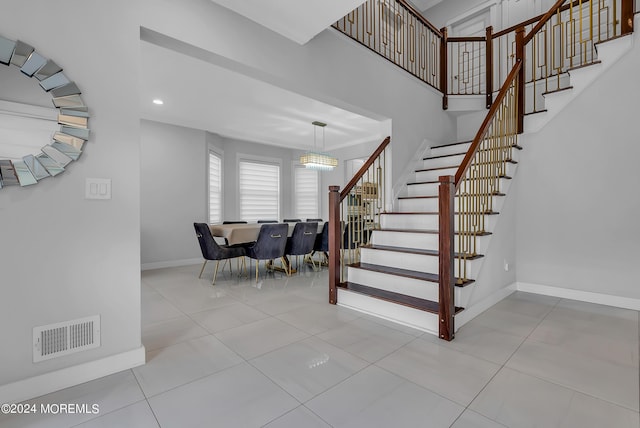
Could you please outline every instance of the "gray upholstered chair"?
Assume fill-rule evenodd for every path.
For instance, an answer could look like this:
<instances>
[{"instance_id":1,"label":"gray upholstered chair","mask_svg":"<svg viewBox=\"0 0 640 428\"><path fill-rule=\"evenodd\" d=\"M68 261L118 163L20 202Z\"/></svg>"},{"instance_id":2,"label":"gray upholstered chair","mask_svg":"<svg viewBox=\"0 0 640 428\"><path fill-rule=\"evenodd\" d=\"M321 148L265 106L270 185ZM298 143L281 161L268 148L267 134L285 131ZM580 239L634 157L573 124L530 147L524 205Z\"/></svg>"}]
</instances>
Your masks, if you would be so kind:
<instances>
[{"instance_id":1,"label":"gray upholstered chair","mask_svg":"<svg viewBox=\"0 0 640 428\"><path fill-rule=\"evenodd\" d=\"M287 239L287 247L286 245L285 255L291 255L296 256L296 266L299 267L298 256L302 255L305 256L311 253L313 250L317 234L317 222L298 222L295 226L291 237ZM291 263L289 263L289 274L291 274ZM312 260L312 262L315 269L315 265Z\"/></svg>"},{"instance_id":2,"label":"gray upholstered chair","mask_svg":"<svg viewBox=\"0 0 640 428\"><path fill-rule=\"evenodd\" d=\"M215 260L216 264L212 285L214 284L217 276L220 260L225 260L245 256L245 248L238 246L234 246L220 245L215 241L207 224L203 223L194 223L194 227L199 244L201 249L202 255L205 260L200 272L199 277L200 279L201 277L206 265L209 260Z\"/></svg>"},{"instance_id":3,"label":"gray upholstered chair","mask_svg":"<svg viewBox=\"0 0 640 428\"><path fill-rule=\"evenodd\" d=\"M303 221L300 219L284 219L283 222L288 223L297 223Z\"/></svg>"},{"instance_id":4,"label":"gray upholstered chair","mask_svg":"<svg viewBox=\"0 0 640 428\"><path fill-rule=\"evenodd\" d=\"M256 282L258 282L259 260L274 260L280 258L284 266L288 265L284 257L288 232L288 225L284 223L277 223L275 224L263 224L260 229L256 242L245 247L246 256L256 260Z\"/></svg>"},{"instance_id":5,"label":"gray upholstered chair","mask_svg":"<svg viewBox=\"0 0 640 428\"><path fill-rule=\"evenodd\" d=\"M328 264L328 256L329 246L328 242L329 222L325 222L322 229L322 232L316 236L312 254L310 256L311 261L313 262L312 256L317 252L322 253L323 259L318 263L323 264Z\"/></svg>"},{"instance_id":6,"label":"gray upholstered chair","mask_svg":"<svg viewBox=\"0 0 640 428\"><path fill-rule=\"evenodd\" d=\"M259 224L272 223L278 223L278 221L277 220L261 219L262 220L257 220L258 225Z\"/></svg>"}]
</instances>

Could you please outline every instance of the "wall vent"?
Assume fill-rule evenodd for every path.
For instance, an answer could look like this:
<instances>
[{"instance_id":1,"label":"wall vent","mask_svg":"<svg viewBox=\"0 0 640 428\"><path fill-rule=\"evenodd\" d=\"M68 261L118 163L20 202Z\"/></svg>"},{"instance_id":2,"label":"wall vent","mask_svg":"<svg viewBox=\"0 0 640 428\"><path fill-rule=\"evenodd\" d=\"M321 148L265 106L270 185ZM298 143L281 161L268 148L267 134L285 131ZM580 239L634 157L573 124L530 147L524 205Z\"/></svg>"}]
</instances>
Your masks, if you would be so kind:
<instances>
[{"instance_id":1,"label":"wall vent","mask_svg":"<svg viewBox=\"0 0 640 428\"><path fill-rule=\"evenodd\" d=\"M100 315L43 326L33 327L33 362L38 362L98 347L100 346Z\"/></svg>"}]
</instances>

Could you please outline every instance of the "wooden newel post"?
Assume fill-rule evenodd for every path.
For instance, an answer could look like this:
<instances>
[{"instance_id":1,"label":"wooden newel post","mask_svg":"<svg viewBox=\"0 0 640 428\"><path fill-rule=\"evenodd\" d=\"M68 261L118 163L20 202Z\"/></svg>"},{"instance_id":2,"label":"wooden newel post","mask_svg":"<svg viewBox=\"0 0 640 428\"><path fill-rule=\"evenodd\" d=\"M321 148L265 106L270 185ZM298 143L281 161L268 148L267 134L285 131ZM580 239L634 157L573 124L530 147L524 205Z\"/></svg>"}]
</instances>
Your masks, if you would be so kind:
<instances>
[{"instance_id":1,"label":"wooden newel post","mask_svg":"<svg viewBox=\"0 0 640 428\"><path fill-rule=\"evenodd\" d=\"M521 27L516 30L516 61L520 60L522 65L519 72L517 113L518 121L518 127L517 131L520 135L524 130L525 96L525 46L524 44L525 28Z\"/></svg>"},{"instance_id":2,"label":"wooden newel post","mask_svg":"<svg viewBox=\"0 0 640 428\"><path fill-rule=\"evenodd\" d=\"M455 328L454 321L455 310L454 297L454 206L455 184L454 176L439 176L439 213L439 337L450 342L454 337Z\"/></svg>"},{"instance_id":3,"label":"wooden newel post","mask_svg":"<svg viewBox=\"0 0 640 428\"><path fill-rule=\"evenodd\" d=\"M621 0L621 34L624 35L633 32L634 12L634 0Z\"/></svg>"},{"instance_id":4,"label":"wooden newel post","mask_svg":"<svg viewBox=\"0 0 640 428\"><path fill-rule=\"evenodd\" d=\"M329 291L329 304L337 304L337 287L340 281L340 261L341 239L340 208L340 186L329 186L329 196L328 200L329 206Z\"/></svg>"},{"instance_id":5,"label":"wooden newel post","mask_svg":"<svg viewBox=\"0 0 640 428\"><path fill-rule=\"evenodd\" d=\"M486 107L488 110L491 106L493 101L493 47L492 26L486 27L486 58L485 62L486 74Z\"/></svg>"},{"instance_id":6,"label":"wooden newel post","mask_svg":"<svg viewBox=\"0 0 640 428\"><path fill-rule=\"evenodd\" d=\"M447 60L448 52L448 42L447 31L446 27L441 29L442 36L440 48L440 65L439 69L440 75L440 89L443 95L442 104L443 111L448 109L448 69L447 65L448 59Z\"/></svg>"}]
</instances>

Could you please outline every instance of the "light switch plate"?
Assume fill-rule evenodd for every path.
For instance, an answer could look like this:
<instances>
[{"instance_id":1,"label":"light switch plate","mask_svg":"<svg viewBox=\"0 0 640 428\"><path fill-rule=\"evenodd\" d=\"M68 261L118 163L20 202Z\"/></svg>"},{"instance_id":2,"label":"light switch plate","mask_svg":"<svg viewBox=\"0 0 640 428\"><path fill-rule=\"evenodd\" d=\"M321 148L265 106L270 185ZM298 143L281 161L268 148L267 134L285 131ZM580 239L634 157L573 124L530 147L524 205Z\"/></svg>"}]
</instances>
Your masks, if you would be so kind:
<instances>
[{"instance_id":1,"label":"light switch plate","mask_svg":"<svg viewBox=\"0 0 640 428\"><path fill-rule=\"evenodd\" d=\"M85 194L85 199L97 199L104 200L111 199L111 179L89 178L86 179Z\"/></svg>"}]
</instances>

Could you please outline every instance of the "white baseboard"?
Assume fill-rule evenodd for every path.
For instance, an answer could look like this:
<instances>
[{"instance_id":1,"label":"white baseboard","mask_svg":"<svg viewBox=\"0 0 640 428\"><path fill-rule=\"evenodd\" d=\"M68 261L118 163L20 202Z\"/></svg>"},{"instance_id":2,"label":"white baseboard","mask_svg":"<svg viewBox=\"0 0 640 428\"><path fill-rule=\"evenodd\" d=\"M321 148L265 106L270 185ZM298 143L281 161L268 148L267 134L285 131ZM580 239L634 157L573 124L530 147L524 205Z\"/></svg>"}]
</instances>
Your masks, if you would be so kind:
<instances>
[{"instance_id":1,"label":"white baseboard","mask_svg":"<svg viewBox=\"0 0 640 428\"><path fill-rule=\"evenodd\" d=\"M197 258L195 259L188 259L169 261L159 262L145 263L141 265L141 271L151 270L156 269L164 268L185 266L197 264L202 264L205 260L201 258Z\"/></svg>"},{"instance_id":2,"label":"white baseboard","mask_svg":"<svg viewBox=\"0 0 640 428\"><path fill-rule=\"evenodd\" d=\"M145 364L145 349L143 345L136 349L101 359L58 370L0 386L0 403L16 403L80 384L135 367Z\"/></svg>"},{"instance_id":3,"label":"white baseboard","mask_svg":"<svg viewBox=\"0 0 640 428\"><path fill-rule=\"evenodd\" d=\"M466 308L461 312L455 316L455 327L456 331L465 324L482 313L483 312L496 304L516 291L516 282L506 287L498 290L483 300L475 304L468 308Z\"/></svg>"},{"instance_id":4,"label":"white baseboard","mask_svg":"<svg viewBox=\"0 0 640 428\"><path fill-rule=\"evenodd\" d=\"M636 310L640 310L640 299L637 299L578 290L523 282L516 282L516 289L520 291L556 297L569 299L592 303L605 305L627 309Z\"/></svg>"}]
</instances>

